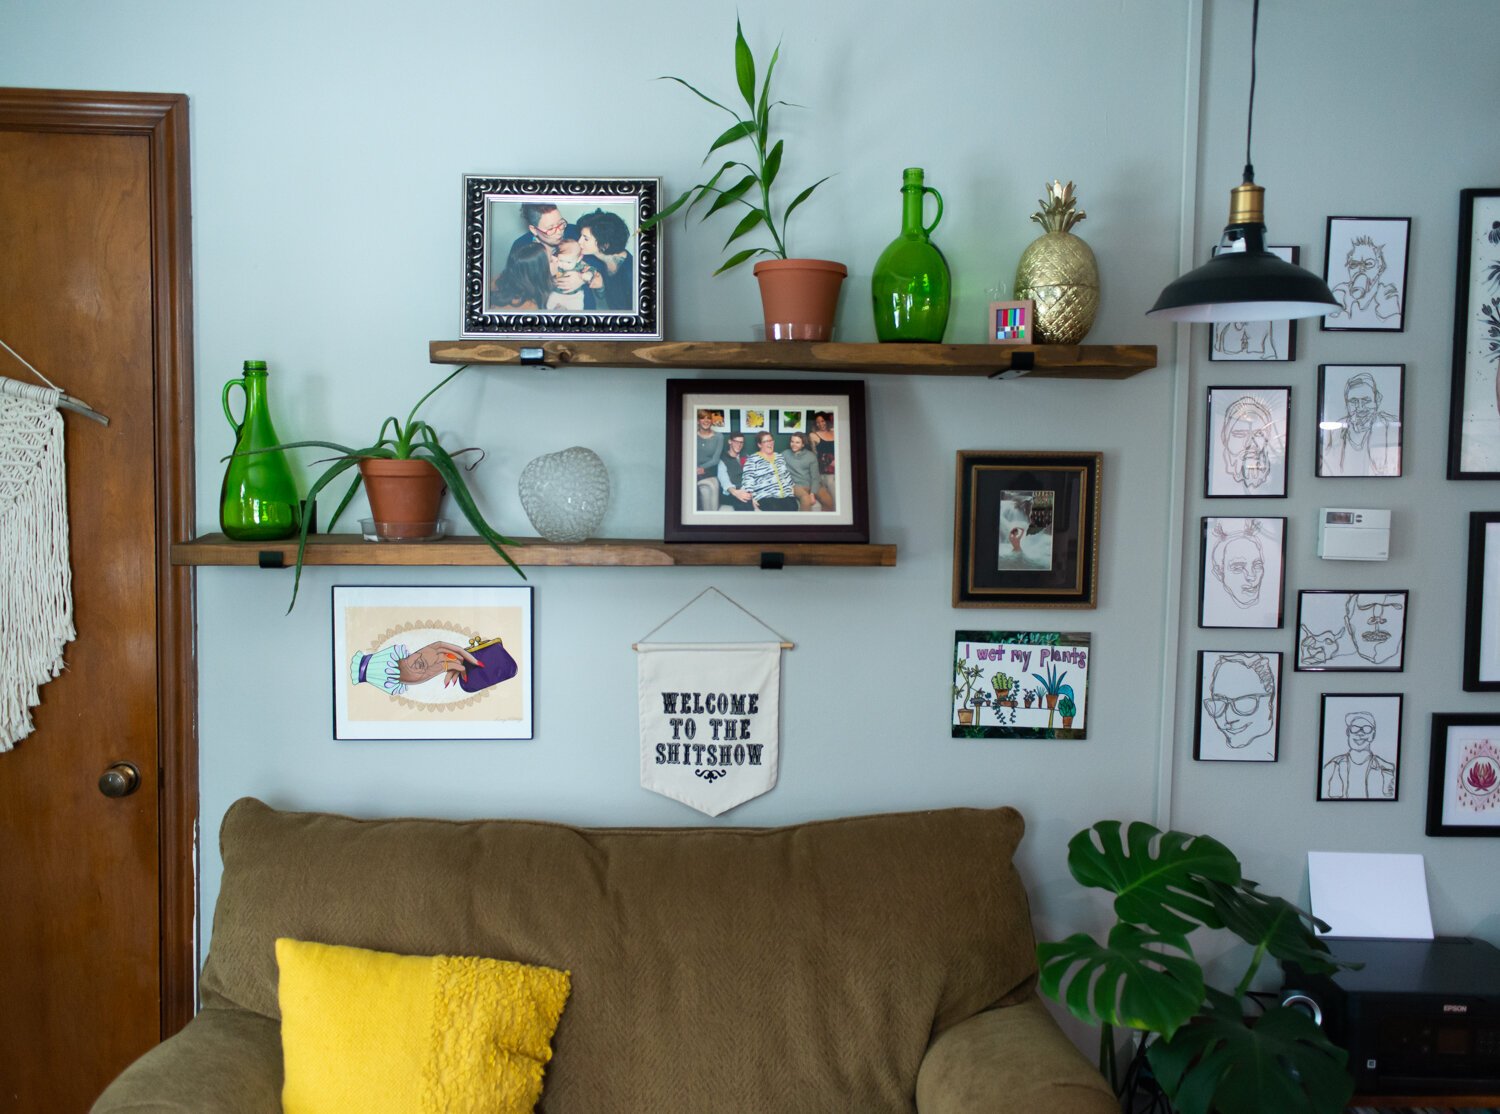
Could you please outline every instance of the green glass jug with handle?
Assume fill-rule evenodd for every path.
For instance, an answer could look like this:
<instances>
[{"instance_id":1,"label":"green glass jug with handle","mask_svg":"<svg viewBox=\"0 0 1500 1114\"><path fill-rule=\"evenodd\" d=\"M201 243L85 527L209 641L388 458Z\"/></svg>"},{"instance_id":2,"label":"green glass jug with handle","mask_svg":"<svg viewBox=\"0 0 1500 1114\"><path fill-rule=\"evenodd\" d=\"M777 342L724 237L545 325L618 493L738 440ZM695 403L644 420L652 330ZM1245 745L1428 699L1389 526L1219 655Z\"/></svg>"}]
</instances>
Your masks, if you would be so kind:
<instances>
[{"instance_id":1,"label":"green glass jug with handle","mask_svg":"<svg viewBox=\"0 0 1500 1114\"><path fill-rule=\"evenodd\" d=\"M243 376L226 382L222 394L224 413L235 433L234 455L228 461L221 494L220 519L222 531L234 540L276 540L299 534L301 526L301 503L291 466L284 452L274 447L281 444L272 422L267 391L268 370L265 361L247 360L243 366ZM237 421L231 409L230 394L236 386L244 392L243 419Z\"/></svg>"},{"instance_id":2,"label":"green glass jug with handle","mask_svg":"<svg viewBox=\"0 0 1500 1114\"><path fill-rule=\"evenodd\" d=\"M902 233L880 254L872 275L872 295L877 338L881 341L942 342L949 314L951 277L943 254L929 237L942 218L943 202L938 190L925 186L922 168L906 168L902 174ZM930 226L923 223L924 198L930 193L937 202L936 214Z\"/></svg>"}]
</instances>

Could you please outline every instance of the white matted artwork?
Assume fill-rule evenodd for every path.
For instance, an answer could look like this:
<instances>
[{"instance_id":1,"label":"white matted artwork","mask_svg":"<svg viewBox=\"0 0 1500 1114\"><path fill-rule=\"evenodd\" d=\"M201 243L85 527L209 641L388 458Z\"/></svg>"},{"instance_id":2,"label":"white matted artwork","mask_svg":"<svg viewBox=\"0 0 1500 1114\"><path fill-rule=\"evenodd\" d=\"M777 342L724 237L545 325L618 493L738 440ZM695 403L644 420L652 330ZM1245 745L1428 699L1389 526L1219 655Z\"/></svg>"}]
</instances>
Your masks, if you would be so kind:
<instances>
[{"instance_id":1,"label":"white matted artwork","mask_svg":"<svg viewBox=\"0 0 1500 1114\"><path fill-rule=\"evenodd\" d=\"M533 588L337 586L332 590L334 737L340 740L485 740L533 738Z\"/></svg>"},{"instance_id":2,"label":"white matted artwork","mask_svg":"<svg viewBox=\"0 0 1500 1114\"><path fill-rule=\"evenodd\" d=\"M1243 361L1276 362L1289 362L1295 359L1297 322L1289 320L1270 321L1232 321L1215 323L1209 331L1210 345L1209 359L1215 362ZM1295 246L1267 245L1266 250L1274 256L1294 265L1299 264L1300 249Z\"/></svg>"},{"instance_id":3,"label":"white matted artwork","mask_svg":"<svg viewBox=\"0 0 1500 1114\"><path fill-rule=\"evenodd\" d=\"M1404 590L1342 591L1338 590L1304 590L1299 592L1296 671L1371 671L1400 672L1404 666L1404 638L1407 616L1408 592Z\"/></svg>"},{"instance_id":4,"label":"white matted artwork","mask_svg":"<svg viewBox=\"0 0 1500 1114\"><path fill-rule=\"evenodd\" d=\"M1205 450L1206 496L1212 497L1285 497L1287 493L1287 440L1291 387L1209 387Z\"/></svg>"},{"instance_id":5,"label":"white matted artwork","mask_svg":"<svg viewBox=\"0 0 1500 1114\"><path fill-rule=\"evenodd\" d=\"M1320 477L1399 477L1402 473L1402 417L1404 405L1404 364L1327 364L1319 366L1316 475Z\"/></svg>"},{"instance_id":6,"label":"white matted artwork","mask_svg":"<svg viewBox=\"0 0 1500 1114\"><path fill-rule=\"evenodd\" d=\"M1240 518L1206 517L1202 518L1202 567L1200 577L1200 626L1206 628L1280 628L1283 623L1285 544L1286 518L1276 517Z\"/></svg>"},{"instance_id":7,"label":"white matted artwork","mask_svg":"<svg viewBox=\"0 0 1500 1114\"><path fill-rule=\"evenodd\" d=\"M1408 243L1411 219L1399 217L1361 217L1329 216L1327 223L1324 277L1339 304L1320 320L1323 331L1403 331L1406 310Z\"/></svg>"},{"instance_id":8,"label":"white matted artwork","mask_svg":"<svg viewBox=\"0 0 1500 1114\"><path fill-rule=\"evenodd\" d=\"M1395 801L1398 796L1403 697L1399 694L1328 693L1323 695L1320 735L1318 801Z\"/></svg>"},{"instance_id":9,"label":"white matted artwork","mask_svg":"<svg viewBox=\"0 0 1500 1114\"><path fill-rule=\"evenodd\" d=\"M1237 762L1276 762L1278 746L1282 656L1280 652L1212 650L1199 653L1194 760Z\"/></svg>"}]
</instances>

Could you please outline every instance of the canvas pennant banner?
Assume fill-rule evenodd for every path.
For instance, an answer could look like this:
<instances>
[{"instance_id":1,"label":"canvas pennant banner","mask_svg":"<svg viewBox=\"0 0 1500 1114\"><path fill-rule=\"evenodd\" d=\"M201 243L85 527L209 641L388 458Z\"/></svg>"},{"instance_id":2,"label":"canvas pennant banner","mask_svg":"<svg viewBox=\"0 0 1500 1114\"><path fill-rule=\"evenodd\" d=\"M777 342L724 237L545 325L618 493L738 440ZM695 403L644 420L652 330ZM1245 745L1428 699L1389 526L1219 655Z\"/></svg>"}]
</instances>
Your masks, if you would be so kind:
<instances>
[{"instance_id":1,"label":"canvas pennant banner","mask_svg":"<svg viewBox=\"0 0 1500 1114\"><path fill-rule=\"evenodd\" d=\"M779 753L779 678L781 647L779 642L751 643L640 643L638 667L642 787L681 802L714 817L769 790L776 785Z\"/></svg>"}]
</instances>

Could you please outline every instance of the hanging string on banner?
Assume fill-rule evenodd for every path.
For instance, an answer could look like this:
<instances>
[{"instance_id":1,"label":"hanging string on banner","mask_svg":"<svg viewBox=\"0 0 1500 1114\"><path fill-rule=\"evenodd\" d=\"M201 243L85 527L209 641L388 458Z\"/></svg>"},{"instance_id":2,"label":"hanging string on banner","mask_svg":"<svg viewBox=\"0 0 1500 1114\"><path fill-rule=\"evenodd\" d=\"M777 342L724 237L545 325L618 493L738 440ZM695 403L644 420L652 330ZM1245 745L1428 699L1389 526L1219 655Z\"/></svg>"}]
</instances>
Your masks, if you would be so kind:
<instances>
[{"instance_id":1,"label":"hanging string on banner","mask_svg":"<svg viewBox=\"0 0 1500 1114\"><path fill-rule=\"evenodd\" d=\"M0 394L30 399L62 409L78 413L103 425L109 425L109 418L82 401L65 393L6 342L0 338L0 346L26 368L46 384L48 390L0 376Z\"/></svg>"},{"instance_id":2,"label":"hanging string on banner","mask_svg":"<svg viewBox=\"0 0 1500 1114\"><path fill-rule=\"evenodd\" d=\"M638 641L632 644L632 649L639 652L648 639L695 604L711 591L737 608L758 624L777 636L780 640L780 648L784 650L795 649L795 644L716 587L711 586L706 588L686 604L656 626Z\"/></svg>"}]
</instances>

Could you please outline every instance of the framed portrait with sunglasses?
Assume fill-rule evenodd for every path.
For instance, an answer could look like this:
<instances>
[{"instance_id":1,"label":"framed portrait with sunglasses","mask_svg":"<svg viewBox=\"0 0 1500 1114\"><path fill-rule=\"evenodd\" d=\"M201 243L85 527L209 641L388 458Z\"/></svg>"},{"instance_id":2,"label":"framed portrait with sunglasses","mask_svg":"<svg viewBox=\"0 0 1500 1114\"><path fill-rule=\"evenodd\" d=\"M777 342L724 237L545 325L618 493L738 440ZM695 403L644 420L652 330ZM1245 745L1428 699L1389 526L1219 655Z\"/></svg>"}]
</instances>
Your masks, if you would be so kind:
<instances>
[{"instance_id":1,"label":"framed portrait with sunglasses","mask_svg":"<svg viewBox=\"0 0 1500 1114\"><path fill-rule=\"evenodd\" d=\"M463 179L463 223L464 260L462 338L560 339L662 339L661 224L642 232L640 224L659 209L659 178L531 178L467 175Z\"/></svg>"},{"instance_id":2,"label":"framed portrait with sunglasses","mask_svg":"<svg viewBox=\"0 0 1500 1114\"><path fill-rule=\"evenodd\" d=\"M1194 758L1199 761L1244 762L1276 762L1278 753L1282 653L1271 651L1200 650Z\"/></svg>"}]
</instances>

